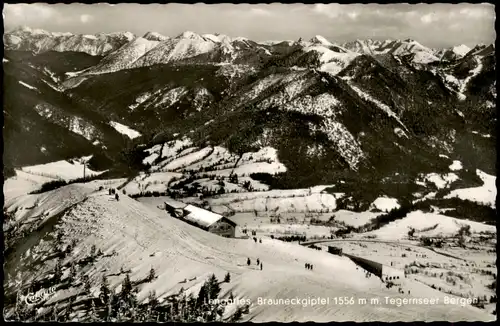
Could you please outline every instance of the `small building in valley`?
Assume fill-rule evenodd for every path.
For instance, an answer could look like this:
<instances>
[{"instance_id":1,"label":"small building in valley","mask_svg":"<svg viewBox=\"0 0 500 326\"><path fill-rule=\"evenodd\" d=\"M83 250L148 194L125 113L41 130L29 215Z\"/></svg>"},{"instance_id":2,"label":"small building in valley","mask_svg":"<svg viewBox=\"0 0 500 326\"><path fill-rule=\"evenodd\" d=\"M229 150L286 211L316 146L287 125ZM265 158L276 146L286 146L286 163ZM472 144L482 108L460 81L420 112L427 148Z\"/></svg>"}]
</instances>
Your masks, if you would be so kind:
<instances>
[{"instance_id":1,"label":"small building in valley","mask_svg":"<svg viewBox=\"0 0 500 326\"><path fill-rule=\"evenodd\" d=\"M165 203L165 208L172 216L180 219L192 225L212 233L225 237L235 237L235 230L237 225L235 222L224 216L199 207L172 200L167 200Z\"/></svg>"}]
</instances>

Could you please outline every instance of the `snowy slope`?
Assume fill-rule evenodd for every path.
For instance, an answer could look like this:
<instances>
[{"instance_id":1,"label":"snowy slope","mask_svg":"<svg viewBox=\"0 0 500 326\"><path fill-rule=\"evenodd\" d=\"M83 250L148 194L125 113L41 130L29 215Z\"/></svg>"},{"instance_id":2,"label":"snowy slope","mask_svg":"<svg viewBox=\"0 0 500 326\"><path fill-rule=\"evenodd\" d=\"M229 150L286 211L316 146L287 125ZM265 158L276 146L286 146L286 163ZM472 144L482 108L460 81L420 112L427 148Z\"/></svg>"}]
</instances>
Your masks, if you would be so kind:
<instances>
[{"instance_id":1,"label":"snowy slope","mask_svg":"<svg viewBox=\"0 0 500 326\"><path fill-rule=\"evenodd\" d=\"M60 161L39 165L23 167L21 171L37 175L44 176L51 178L62 179L68 180L75 179L83 177L83 173L84 169L83 164L78 161L77 159L72 162L64 161ZM88 176L97 175L105 172L100 172L92 171L87 167L85 170L85 175Z\"/></svg>"},{"instance_id":2,"label":"snowy slope","mask_svg":"<svg viewBox=\"0 0 500 326\"><path fill-rule=\"evenodd\" d=\"M128 67L145 54L159 44L159 41L154 41L139 37L121 47L120 49L111 53L100 61L98 65L93 67L85 73L87 74L100 73L107 73L117 71Z\"/></svg>"},{"instance_id":3,"label":"snowy slope","mask_svg":"<svg viewBox=\"0 0 500 326\"><path fill-rule=\"evenodd\" d=\"M124 125L117 122L111 121L109 124L116 130L120 133L127 136L131 139L133 139L141 136L142 135L138 132Z\"/></svg>"},{"instance_id":4,"label":"snowy slope","mask_svg":"<svg viewBox=\"0 0 500 326\"><path fill-rule=\"evenodd\" d=\"M37 174L33 174L20 170L15 170L16 176L8 178L4 181L3 190L5 202L8 206L10 200L19 196L24 195L30 192L39 188L42 184L47 182L56 180L56 177L44 176Z\"/></svg>"},{"instance_id":5,"label":"snowy slope","mask_svg":"<svg viewBox=\"0 0 500 326\"><path fill-rule=\"evenodd\" d=\"M166 40L160 43L153 49L137 60L131 67L135 67L150 66L155 64L166 63L172 61L184 59L188 58L214 50L216 43L209 39L206 39L196 33L190 32L185 32L175 38Z\"/></svg>"},{"instance_id":6,"label":"snowy slope","mask_svg":"<svg viewBox=\"0 0 500 326\"><path fill-rule=\"evenodd\" d=\"M425 213L421 211L410 212L405 218L390 223L377 230L365 233L368 234L376 235L378 239L389 240L399 240L407 237L407 234L411 227L417 230L432 229L424 232L419 232L419 235L426 236L452 236L456 235L460 228L465 225L470 225L472 233L487 232L496 232L496 227L477 222L458 219L434 213ZM436 225L437 223L437 228L431 228Z\"/></svg>"},{"instance_id":7,"label":"snowy slope","mask_svg":"<svg viewBox=\"0 0 500 326\"><path fill-rule=\"evenodd\" d=\"M324 71L329 72L335 75L336 74L349 65L350 62L356 58L360 54L346 50L342 52L333 51L325 46L312 45L304 47L304 51L309 52L316 52L319 56L319 61L321 65L320 70Z\"/></svg>"},{"instance_id":8,"label":"snowy slope","mask_svg":"<svg viewBox=\"0 0 500 326\"><path fill-rule=\"evenodd\" d=\"M452 51L459 56L463 57L464 56L470 51L472 50L467 46L463 44L460 45L452 47Z\"/></svg>"},{"instance_id":9,"label":"snowy slope","mask_svg":"<svg viewBox=\"0 0 500 326\"><path fill-rule=\"evenodd\" d=\"M123 277L119 273L120 268L131 270L130 277L133 281L144 278L152 266L156 270L157 280L139 285L138 300L143 302L150 290L155 290L161 301L169 294L178 292L181 287L189 292L197 292L202 282L213 272L221 280L226 272L231 272L231 283L222 283L221 297L226 297L231 290L236 297L251 301L249 314L243 316L243 321L347 321L411 321L416 319L456 321L461 320L492 320L485 312L469 306L463 307L440 304L434 305L406 305L402 307L386 304L382 298L397 296L396 290L386 289L377 278L369 278L348 259L277 240L263 239L263 243L255 243L250 239L227 239L208 233L169 216L163 211L153 210L125 196L118 201L110 200L106 192L92 192L83 186L73 186L68 189L59 189L51 194L53 198L71 196L72 202L88 198L75 206L61 218L57 228L63 230L63 243L77 240L72 255L63 260L74 261L84 258L93 244L105 254L94 263L77 271L78 277L88 275L92 283L91 291L97 295L103 271L107 274L111 289L119 290ZM350 298L381 298L382 305L335 305L330 298L330 304L303 305L299 303L288 305L259 305L259 299L326 298L340 296ZM35 262L50 246L45 241L32 248L24 261L27 266ZM53 268L51 261L46 261L37 267L36 272L28 273L23 281L29 283L37 276ZM47 302L54 302L77 292L75 287L55 292ZM414 292L412 287L412 295L424 297L444 297L438 292L427 287ZM254 261L259 258L263 265L262 271L253 266L246 266L247 257ZM304 270L304 262L314 264L314 271ZM114 249L117 255L109 255Z\"/></svg>"},{"instance_id":10,"label":"snowy slope","mask_svg":"<svg viewBox=\"0 0 500 326\"><path fill-rule=\"evenodd\" d=\"M483 185L479 187L460 189L453 190L450 194L444 198L451 198L456 197L462 199L469 200L480 203L488 205L495 208L497 191L496 188L496 176L490 175L480 170L476 170L476 174L482 179Z\"/></svg>"},{"instance_id":11,"label":"snowy slope","mask_svg":"<svg viewBox=\"0 0 500 326\"><path fill-rule=\"evenodd\" d=\"M322 45L329 46L333 45L332 43L327 40L327 39L320 35L317 35L313 37L309 42Z\"/></svg>"}]
</instances>

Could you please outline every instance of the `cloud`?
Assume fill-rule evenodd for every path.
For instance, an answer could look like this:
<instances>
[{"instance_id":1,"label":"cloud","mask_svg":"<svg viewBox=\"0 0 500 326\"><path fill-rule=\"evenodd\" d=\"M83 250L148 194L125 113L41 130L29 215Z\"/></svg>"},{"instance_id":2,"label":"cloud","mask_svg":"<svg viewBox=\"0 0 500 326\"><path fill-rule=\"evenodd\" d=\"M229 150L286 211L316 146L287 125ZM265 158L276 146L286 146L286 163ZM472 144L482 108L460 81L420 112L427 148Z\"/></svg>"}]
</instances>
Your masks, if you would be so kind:
<instances>
[{"instance_id":1,"label":"cloud","mask_svg":"<svg viewBox=\"0 0 500 326\"><path fill-rule=\"evenodd\" d=\"M425 24L429 24L434 22L438 20L437 16L433 13L428 13L420 18L420 21Z\"/></svg>"},{"instance_id":2,"label":"cloud","mask_svg":"<svg viewBox=\"0 0 500 326\"><path fill-rule=\"evenodd\" d=\"M346 15L349 15L347 16L353 20L356 20L359 15L359 13L355 12L350 12Z\"/></svg>"},{"instance_id":3,"label":"cloud","mask_svg":"<svg viewBox=\"0 0 500 326\"><path fill-rule=\"evenodd\" d=\"M82 14L81 16L80 14L80 21L85 24L86 23L90 22L93 18L91 15L86 14Z\"/></svg>"},{"instance_id":4,"label":"cloud","mask_svg":"<svg viewBox=\"0 0 500 326\"><path fill-rule=\"evenodd\" d=\"M26 22L39 21L45 21L51 19L55 16L57 16L57 12L51 7L40 4L34 3L36 4L4 4L4 11L6 19L17 20L22 20Z\"/></svg>"},{"instance_id":5,"label":"cloud","mask_svg":"<svg viewBox=\"0 0 500 326\"><path fill-rule=\"evenodd\" d=\"M336 18L340 16L342 12L342 8L341 5L337 4L315 4L313 8L313 12L324 15L330 18Z\"/></svg>"},{"instance_id":6,"label":"cloud","mask_svg":"<svg viewBox=\"0 0 500 326\"><path fill-rule=\"evenodd\" d=\"M494 9L490 10L486 7L478 7L476 8L464 8L460 10L460 14L473 18L481 18L489 16L494 15Z\"/></svg>"}]
</instances>

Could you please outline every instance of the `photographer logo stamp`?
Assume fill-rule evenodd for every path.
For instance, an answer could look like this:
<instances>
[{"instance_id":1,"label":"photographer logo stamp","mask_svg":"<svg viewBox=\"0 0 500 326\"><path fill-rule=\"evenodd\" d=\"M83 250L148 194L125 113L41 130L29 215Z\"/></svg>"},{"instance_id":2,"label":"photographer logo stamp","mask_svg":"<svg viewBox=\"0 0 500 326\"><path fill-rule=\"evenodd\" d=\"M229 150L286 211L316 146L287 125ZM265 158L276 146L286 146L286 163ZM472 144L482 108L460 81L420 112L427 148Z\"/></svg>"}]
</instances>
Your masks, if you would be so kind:
<instances>
[{"instance_id":1,"label":"photographer logo stamp","mask_svg":"<svg viewBox=\"0 0 500 326\"><path fill-rule=\"evenodd\" d=\"M52 296L56 291L55 287L51 287L47 289L41 289L38 291L34 293L29 293L25 296L24 297L26 304L30 305L34 305L46 300Z\"/></svg>"}]
</instances>

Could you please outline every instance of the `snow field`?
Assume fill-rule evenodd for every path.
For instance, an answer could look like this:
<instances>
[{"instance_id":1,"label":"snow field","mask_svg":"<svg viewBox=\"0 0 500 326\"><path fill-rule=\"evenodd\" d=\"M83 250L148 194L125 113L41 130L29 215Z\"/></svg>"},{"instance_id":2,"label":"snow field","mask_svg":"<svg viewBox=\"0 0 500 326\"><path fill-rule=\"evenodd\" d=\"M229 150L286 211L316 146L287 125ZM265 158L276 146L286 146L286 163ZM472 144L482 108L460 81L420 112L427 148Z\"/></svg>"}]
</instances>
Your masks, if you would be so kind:
<instances>
[{"instance_id":1,"label":"snow field","mask_svg":"<svg viewBox=\"0 0 500 326\"><path fill-rule=\"evenodd\" d=\"M496 187L496 176L490 175L480 170L476 170L477 175L483 180L483 185L479 187L459 189L454 190L448 195L444 198L453 198L455 197L466 200L470 200L476 202L491 206L491 207L495 208L496 202L496 196L497 192Z\"/></svg>"},{"instance_id":2,"label":"snow field","mask_svg":"<svg viewBox=\"0 0 500 326\"><path fill-rule=\"evenodd\" d=\"M82 178L84 169L83 164L76 160L71 163L67 161L63 160L45 164L25 167L21 168L23 172L44 176L55 179L59 179L70 180L80 178ZM88 167L85 170L85 176L89 176L98 175L104 173L105 171L98 172L90 170Z\"/></svg>"},{"instance_id":3,"label":"snow field","mask_svg":"<svg viewBox=\"0 0 500 326\"><path fill-rule=\"evenodd\" d=\"M109 124L117 131L122 134L125 135L131 139L133 139L141 136L142 135L138 132L125 125L121 124L117 122L111 121Z\"/></svg>"},{"instance_id":4,"label":"snow field","mask_svg":"<svg viewBox=\"0 0 500 326\"><path fill-rule=\"evenodd\" d=\"M400 206L397 199L396 198L380 197L379 196L370 206L370 210L376 209L381 211L384 212L388 212L392 210L400 207Z\"/></svg>"}]
</instances>

